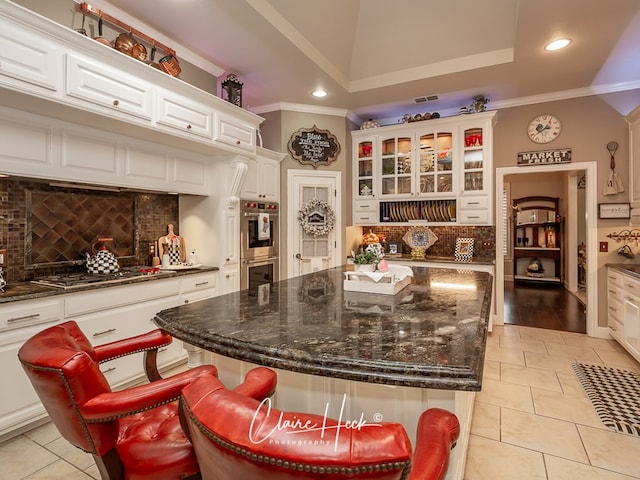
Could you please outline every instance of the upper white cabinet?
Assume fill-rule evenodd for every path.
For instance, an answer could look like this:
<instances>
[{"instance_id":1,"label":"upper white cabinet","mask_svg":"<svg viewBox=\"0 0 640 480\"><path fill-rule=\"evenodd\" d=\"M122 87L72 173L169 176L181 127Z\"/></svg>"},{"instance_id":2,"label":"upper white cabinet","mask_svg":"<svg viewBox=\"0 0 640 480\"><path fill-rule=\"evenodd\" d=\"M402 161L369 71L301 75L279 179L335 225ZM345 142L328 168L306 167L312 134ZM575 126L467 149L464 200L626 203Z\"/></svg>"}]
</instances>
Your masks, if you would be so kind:
<instances>
[{"instance_id":1,"label":"upper white cabinet","mask_svg":"<svg viewBox=\"0 0 640 480\"><path fill-rule=\"evenodd\" d=\"M383 223L452 223L476 225L489 225L493 223L492 204L492 131L496 118L496 112L481 113L352 132L353 142L354 224L367 225Z\"/></svg>"},{"instance_id":2,"label":"upper white cabinet","mask_svg":"<svg viewBox=\"0 0 640 480\"><path fill-rule=\"evenodd\" d=\"M61 70L62 64L60 47L49 39L43 38L43 36L24 27L6 22L0 17L0 59L0 84L38 95L43 94L53 94L60 89L62 81Z\"/></svg>"},{"instance_id":3,"label":"upper white cabinet","mask_svg":"<svg viewBox=\"0 0 640 480\"><path fill-rule=\"evenodd\" d=\"M254 153L256 149L256 128L224 113L217 113L215 134L214 135L214 141L218 144L229 146L238 151Z\"/></svg>"},{"instance_id":4,"label":"upper white cabinet","mask_svg":"<svg viewBox=\"0 0 640 480\"><path fill-rule=\"evenodd\" d=\"M160 88L157 93L157 114L156 123L162 125L170 127L185 136L189 137L194 135L211 140L213 133L213 121L214 113L212 109L201 103Z\"/></svg>"},{"instance_id":5,"label":"upper white cabinet","mask_svg":"<svg viewBox=\"0 0 640 480\"><path fill-rule=\"evenodd\" d=\"M67 96L107 108L110 114L116 112L133 116L150 121L152 117L152 100L153 96L151 84L125 72L115 71L109 68L104 63L91 60L70 53L66 55L66 81L65 92Z\"/></svg>"},{"instance_id":6,"label":"upper white cabinet","mask_svg":"<svg viewBox=\"0 0 640 480\"><path fill-rule=\"evenodd\" d=\"M257 148L257 157L248 159L248 169L241 193L242 199L275 202L279 202L280 196L280 164L285 155L261 148Z\"/></svg>"},{"instance_id":7,"label":"upper white cabinet","mask_svg":"<svg viewBox=\"0 0 640 480\"><path fill-rule=\"evenodd\" d=\"M148 128L165 135L157 137L163 145L173 145L171 136L199 143L191 149L202 152L203 144L214 155L229 153L256 154L256 131L263 119L259 116L203 91L93 40L11 2L0 2L0 104L14 92L32 95L52 102L44 108L53 112L63 106L79 109L99 115L91 125L98 127L103 125L120 132L123 126L113 121L123 122L143 128L130 129L129 135L144 139L148 137ZM68 109L61 109L66 118L71 117Z\"/></svg>"}]
</instances>

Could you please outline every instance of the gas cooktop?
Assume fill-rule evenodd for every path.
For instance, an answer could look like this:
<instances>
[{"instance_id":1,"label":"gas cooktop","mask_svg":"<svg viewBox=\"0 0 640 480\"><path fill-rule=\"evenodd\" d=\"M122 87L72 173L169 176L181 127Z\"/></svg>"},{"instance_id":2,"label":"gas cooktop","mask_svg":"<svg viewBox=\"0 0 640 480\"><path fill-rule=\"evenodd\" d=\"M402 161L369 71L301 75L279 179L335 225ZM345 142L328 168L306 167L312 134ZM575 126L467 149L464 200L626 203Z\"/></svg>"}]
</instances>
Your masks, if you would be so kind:
<instances>
[{"instance_id":1,"label":"gas cooktop","mask_svg":"<svg viewBox=\"0 0 640 480\"><path fill-rule=\"evenodd\" d=\"M129 267L122 269L118 272L114 273L95 274L82 272L78 273L55 275L51 275L32 281L32 283L53 287L65 289L84 286L92 284L98 284L117 283L134 278L143 277L148 275L159 276L171 276L177 272L147 267Z\"/></svg>"}]
</instances>

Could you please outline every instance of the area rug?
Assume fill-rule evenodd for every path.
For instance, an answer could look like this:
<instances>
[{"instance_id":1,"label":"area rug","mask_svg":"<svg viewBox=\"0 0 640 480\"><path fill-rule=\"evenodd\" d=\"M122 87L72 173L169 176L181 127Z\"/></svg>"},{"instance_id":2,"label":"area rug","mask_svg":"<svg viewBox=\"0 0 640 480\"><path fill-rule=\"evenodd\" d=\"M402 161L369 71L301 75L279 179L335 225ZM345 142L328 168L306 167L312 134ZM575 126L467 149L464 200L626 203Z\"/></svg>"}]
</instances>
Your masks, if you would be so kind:
<instances>
[{"instance_id":1,"label":"area rug","mask_svg":"<svg viewBox=\"0 0 640 480\"><path fill-rule=\"evenodd\" d=\"M577 376L593 405L602 422L608 427L619 432L640 436L640 373L599 365L574 363L573 368Z\"/></svg>"}]
</instances>

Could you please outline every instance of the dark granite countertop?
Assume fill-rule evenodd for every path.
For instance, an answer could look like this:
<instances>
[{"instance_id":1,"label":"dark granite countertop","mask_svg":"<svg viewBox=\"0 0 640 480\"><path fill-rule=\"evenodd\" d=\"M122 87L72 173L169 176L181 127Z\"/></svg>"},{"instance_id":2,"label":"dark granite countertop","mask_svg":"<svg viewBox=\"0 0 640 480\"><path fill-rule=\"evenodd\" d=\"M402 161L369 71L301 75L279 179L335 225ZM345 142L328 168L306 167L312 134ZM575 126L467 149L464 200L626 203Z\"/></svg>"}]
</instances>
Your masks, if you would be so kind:
<instances>
[{"instance_id":1,"label":"dark granite countertop","mask_svg":"<svg viewBox=\"0 0 640 480\"><path fill-rule=\"evenodd\" d=\"M215 353L256 364L298 372L373 383L456 390L479 391L481 384L493 279L489 273L413 266L414 282L394 296L343 291L344 266L273 283L269 296L259 295L256 289L241 291L161 311L154 318L155 323L177 338Z\"/></svg>"},{"instance_id":2,"label":"dark granite countertop","mask_svg":"<svg viewBox=\"0 0 640 480\"><path fill-rule=\"evenodd\" d=\"M216 271L220 268L211 266L196 267L198 268L173 271L165 273L152 275L146 275L124 279L111 283L94 283L65 289L41 285L30 282L22 282L14 284L10 284L5 288L5 292L0 294L0 304L19 301L36 299L50 296L73 293L139 283L182 276L211 271Z\"/></svg>"}]
</instances>

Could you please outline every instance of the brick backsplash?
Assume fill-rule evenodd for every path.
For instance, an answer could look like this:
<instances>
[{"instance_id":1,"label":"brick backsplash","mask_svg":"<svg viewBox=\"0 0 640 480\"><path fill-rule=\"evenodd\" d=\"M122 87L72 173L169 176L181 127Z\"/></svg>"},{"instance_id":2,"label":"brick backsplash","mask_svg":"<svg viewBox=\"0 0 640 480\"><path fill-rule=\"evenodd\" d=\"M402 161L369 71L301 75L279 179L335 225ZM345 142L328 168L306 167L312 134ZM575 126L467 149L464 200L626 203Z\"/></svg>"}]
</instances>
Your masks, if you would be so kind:
<instances>
[{"instance_id":1,"label":"brick backsplash","mask_svg":"<svg viewBox=\"0 0 640 480\"><path fill-rule=\"evenodd\" d=\"M0 178L0 249L7 249L8 266L4 269L3 276L10 283L30 280L53 273L66 273L84 269L78 249L82 250L93 241L82 243L80 234L68 228L69 207L80 202L94 202L102 209L108 209L112 198L115 205L131 205L132 212L122 213L118 223L119 228L134 230L125 234L131 239L123 251L126 256L119 261L122 266L146 264L148 260L147 245L167 233L167 224L174 224L176 233L179 234L178 196L174 195L130 192L103 192L84 189L54 187L46 183L22 179ZM38 213L39 219L49 213L52 220L67 217L67 221L58 221L46 236L46 243L39 237L32 247L31 216L35 209ZM100 220L90 227L109 236L109 231L114 228L109 222L109 214L102 217L93 215ZM39 258L50 259L55 257L52 253L38 250L46 248L45 243L62 246L56 250L55 262L32 264L30 260ZM78 216L78 230L87 229L89 221L83 220ZM68 253L71 249L63 247L81 241L74 255ZM46 208L41 205L30 205L31 197L34 201L47 202ZM92 210L82 208L83 213ZM101 228L100 222L107 224Z\"/></svg>"},{"instance_id":2,"label":"brick backsplash","mask_svg":"<svg viewBox=\"0 0 640 480\"><path fill-rule=\"evenodd\" d=\"M427 251L427 256L442 257L454 257L455 253L456 241L459 238L472 238L475 240L474 245L474 257L486 259L495 259L495 226L484 227L476 226L427 226L438 237L438 241L433 244ZM403 252L409 254L411 248L403 242L402 238L411 227L405 226L371 226L369 227L363 227L363 233L367 233L371 231L389 243L401 243L403 247Z\"/></svg>"}]
</instances>

